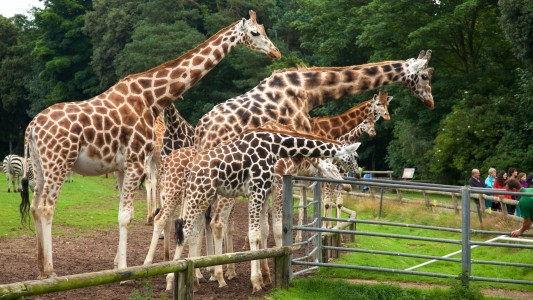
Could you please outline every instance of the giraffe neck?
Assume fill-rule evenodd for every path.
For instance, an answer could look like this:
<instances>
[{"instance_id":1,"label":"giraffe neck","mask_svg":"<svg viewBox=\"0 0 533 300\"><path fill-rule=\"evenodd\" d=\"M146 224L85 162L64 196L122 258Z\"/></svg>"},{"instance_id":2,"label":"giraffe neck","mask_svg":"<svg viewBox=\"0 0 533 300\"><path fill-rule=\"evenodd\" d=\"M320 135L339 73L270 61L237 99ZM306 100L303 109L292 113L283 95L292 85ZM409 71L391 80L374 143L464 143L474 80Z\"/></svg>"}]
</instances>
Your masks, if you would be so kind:
<instances>
[{"instance_id":1,"label":"giraffe neck","mask_svg":"<svg viewBox=\"0 0 533 300\"><path fill-rule=\"evenodd\" d=\"M271 89L278 89L295 92L296 91L305 91L307 99L307 110L309 111L318 106L332 100L336 100L342 97L358 94L390 84L401 83L405 83L409 69L409 65L407 61L386 61L384 62L344 67L322 67L302 69L289 69L276 72L262 82L256 89L262 92Z\"/></svg>"},{"instance_id":2,"label":"giraffe neck","mask_svg":"<svg viewBox=\"0 0 533 300\"><path fill-rule=\"evenodd\" d=\"M367 119L370 113L373 117L373 112L371 108L372 104L372 100L368 100L350 109L344 113L336 116L328 117L311 118L312 123L313 133L322 137L330 139L336 139L350 131L364 120Z\"/></svg>"},{"instance_id":3,"label":"giraffe neck","mask_svg":"<svg viewBox=\"0 0 533 300\"><path fill-rule=\"evenodd\" d=\"M373 128L373 124L368 124L368 122L364 122L358 125L347 133L341 136L336 140L344 144L351 144L357 142L364 132L365 132L369 131L369 127L372 126Z\"/></svg>"},{"instance_id":4,"label":"giraffe neck","mask_svg":"<svg viewBox=\"0 0 533 300\"><path fill-rule=\"evenodd\" d=\"M179 113L179 112L173 103L166 108L167 114L167 123L168 125L164 135L163 142L163 146L161 150L161 154L163 157L169 155L174 150L182 148L187 147L193 146L194 132L194 127L187 122Z\"/></svg>"},{"instance_id":5,"label":"giraffe neck","mask_svg":"<svg viewBox=\"0 0 533 300\"><path fill-rule=\"evenodd\" d=\"M145 100L150 107L154 107L156 112L160 112L193 86L220 62L234 47L243 42L243 33L238 28L240 21L238 21L221 30L193 49L175 59L160 65L144 72L131 75L123 79L118 85L125 83L130 86L130 91L135 94L140 94Z\"/></svg>"}]
</instances>

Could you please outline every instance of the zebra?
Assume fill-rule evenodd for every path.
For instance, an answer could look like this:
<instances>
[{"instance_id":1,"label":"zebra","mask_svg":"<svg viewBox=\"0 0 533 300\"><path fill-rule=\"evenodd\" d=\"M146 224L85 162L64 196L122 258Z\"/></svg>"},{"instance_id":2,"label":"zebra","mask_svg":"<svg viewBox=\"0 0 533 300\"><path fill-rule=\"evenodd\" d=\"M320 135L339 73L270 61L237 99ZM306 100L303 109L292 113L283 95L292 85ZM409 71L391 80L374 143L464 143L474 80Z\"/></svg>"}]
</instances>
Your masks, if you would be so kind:
<instances>
[{"instance_id":1,"label":"zebra","mask_svg":"<svg viewBox=\"0 0 533 300\"><path fill-rule=\"evenodd\" d=\"M4 158L2 168L3 166L3 171L6 175L7 178L8 192L10 192L10 179L12 184L14 192L20 191L20 179L23 174L24 170L24 158L17 155L9 155ZM15 182L17 187L15 189Z\"/></svg>"}]
</instances>

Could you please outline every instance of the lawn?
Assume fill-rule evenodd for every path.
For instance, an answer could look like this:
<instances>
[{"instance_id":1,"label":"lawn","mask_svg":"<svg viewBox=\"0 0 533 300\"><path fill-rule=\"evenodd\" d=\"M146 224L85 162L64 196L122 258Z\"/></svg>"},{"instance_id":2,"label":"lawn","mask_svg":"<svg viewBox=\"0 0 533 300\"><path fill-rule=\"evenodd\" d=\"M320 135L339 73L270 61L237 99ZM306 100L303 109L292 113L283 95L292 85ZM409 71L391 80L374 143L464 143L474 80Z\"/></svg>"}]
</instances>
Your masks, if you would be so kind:
<instances>
[{"instance_id":1,"label":"lawn","mask_svg":"<svg viewBox=\"0 0 533 300\"><path fill-rule=\"evenodd\" d=\"M79 175L74 175L74 183L65 183L62 188L56 206L53 223L54 234L61 235L63 227L75 227L78 234L95 228L116 227L118 215L119 193L115 188L115 180L112 175L107 178L103 176L90 177L86 177ZM14 236L24 234L28 234L28 230L22 230L19 212L19 207L21 200L20 193L7 193L7 188L0 191L0 200L2 207L0 210L0 236ZM135 215L136 219L143 219L146 210L145 205L136 205L136 211ZM33 195L30 190L30 199Z\"/></svg>"}]
</instances>

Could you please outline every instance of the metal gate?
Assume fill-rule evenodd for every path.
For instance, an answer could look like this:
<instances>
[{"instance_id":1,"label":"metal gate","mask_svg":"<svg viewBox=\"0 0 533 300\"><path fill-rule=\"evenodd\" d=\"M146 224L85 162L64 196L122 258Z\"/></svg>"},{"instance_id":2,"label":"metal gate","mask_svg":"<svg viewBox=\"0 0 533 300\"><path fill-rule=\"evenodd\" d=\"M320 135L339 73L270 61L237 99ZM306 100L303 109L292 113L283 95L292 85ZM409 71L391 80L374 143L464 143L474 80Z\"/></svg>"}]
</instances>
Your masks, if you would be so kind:
<instances>
[{"instance_id":1,"label":"metal gate","mask_svg":"<svg viewBox=\"0 0 533 300\"><path fill-rule=\"evenodd\" d=\"M291 261L291 278L304 274L322 267L329 267L377 271L462 280L465 285L470 281L484 281L533 285L533 281L472 276L471 268L472 264L481 264L531 268L533 272L533 264L527 264L497 261L471 260L471 249L480 246L502 247L526 249L533 249L533 239L524 239L508 238L509 232L503 232L471 229L470 206L471 193L494 193L493 189L475 188L467 186L455 186L421 183L416 184L390 180L384 181L353 179L344 181L286 175L283 179L284 206L283 211L283 246L297 246L304 251L294 252ZM353 184L395 189L404 188L414 188L423 191L436 191L457 193L461 194L461 229L412 224L340 218L327 218L322 216L321 209L321 193L319 184L314 185L313 197L309 202L305 193L302 194L305 210L312 208L312 217L304 221L302 226L294 226L293 221L294 202L293 195L296 180L306 182L313 181L322 182L326 181L341 184ZM444 256L424 255L385 251L346 248L338 246L324 245L323 240L323 235L329 233L369 236L426 241L461 245L461 250ZM429 259L426 263L403 270L399 269L329 263L322 259L324 251L359 252L380 255L389 255ZM353 228L348 230L322 227L323 221L345 222L355 224L360 223L415 228L460 233L461 239L448 239L384 233L357 231ZM446 261L461 263L462 274L455 275L415 271L419 267L436 261ZM482 242L471 240L471 234L492 235L498 235L498 237ZM297 244L293 243L293 230L300 230L304 232L302 242ZM499 243L498 240L507 240L520 241L531 244L521 244ZM521 195L533 196L533 194L498 191L499 194ZM453 258L449 257L460 253L462 258ZM533 237L533 234L523 234L523 237Z\"/></svg>"}]
</instances>

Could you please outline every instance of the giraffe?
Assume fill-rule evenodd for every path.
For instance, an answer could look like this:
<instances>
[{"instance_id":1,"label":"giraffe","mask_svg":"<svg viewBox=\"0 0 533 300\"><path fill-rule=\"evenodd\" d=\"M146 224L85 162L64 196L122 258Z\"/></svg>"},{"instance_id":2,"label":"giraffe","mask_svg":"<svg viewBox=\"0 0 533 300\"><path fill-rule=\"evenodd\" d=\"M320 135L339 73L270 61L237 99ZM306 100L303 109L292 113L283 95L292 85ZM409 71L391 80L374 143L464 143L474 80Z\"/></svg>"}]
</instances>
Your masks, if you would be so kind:
<instances>
[{"instance_id":1,"label":"giraffe","mask_svg":"<svg viewBox=\"0 0 533 300\"><path fill-rule=\"evenodd\" d=\"M164 117L164 112L161 112L157 117L155 121L154 127L155 137L155 144L154 151L148 156L146 160L145 165L147 204L147 215L146 224L149 225L153 224L153 212L157 206L157 186L156 188L157 180L156 178L157 174L157 169L159 168L161 159L161 151L163 142L163 138L166 128Z\"/></svg>"},{"instance_id":2,"label":"giraffe","mask_svg":"<svg viewBox=\"0 0 533 300\"><path fill-rule=\"evenodd\" d=\"M160 189L162 184L158 179L157 173L160 168L161 158L170 154L172 150L193 145L194 127L187 122L181 115L173 103L164 109L167 114L167 120L168 126L165 125L163 112L156 119L155 129L156 135L156 146L152 156L148 157L146 165L147 183L147 201L148 205L147 216L147 224L153 224L153 218L155 210L157 197L157 193Z\"/></svg>"},{"instance_id":3,"label":"giraffe","mask_svg":"<svg viewBox=\"0 0 533 300\"><path fill-rule=\"evenodd\" d=\"M260 128L246 132L235 139L198 153L190 163L187 169L188 174L186 181L184 207L177 223L176 231L178 242L174 259L179 259L185 243L189 244L189 257L198 256L199 244L198 240L203 226L202 217L214 200L217 193L229 197L243 195L249 197L249 237L251 250L256 250L266 246L266 239L268 232L268 224L266 215L268 203L267 198L272 185L275 161L283 157L294 157L298 156L313 157L332 157L336 158L354 152L360 144L345 146L337 145L335 141L317 138L311 135L299 134L293 131L277 131ZM262 275L257 261L252 261L251 266L251 280L254 293L262 289ZM222 274L221 266L217 266L215 273ZM195 288L199 282L195 279Z\"/></svg>"},{"instance_id":4,"label":"giraffe","mask_svg":"<svg viewBox=\"0 0 533 300\"><path fill-rule=\"evenodd\" d=\"M388 61L368 64L343 67L321 67L278 70L245 94L235 97L217 105L200 119L195 128L194 144L199 151L210 148L225 140L229 139L248 129L258 127L270 120L274 120L303 132L311 132L312 128L309 113L312 109L329 101L338 99L344 96L357 94L389 84L401 83L407 86L413 95L420 99L428 108L433 109L434 105L430 82L433 69L426 67L431 57L431 50L419 52L418 58L395 61ZM219 196L218 203L231 203L232 201ZM294 97L301 93L305 93L306 97Z\"/></svg>"},{"instance_id":5,"label":"giraffe","mask_svg":"<svg viewBox=\"0 0 533 300\"><path fill-rule=\"evenodd\" d=\"M71 169L82 175L98 175L116 171L120 193L119 220L119 239L117 253L114 263L115 268L122 269L127 267L127 237L128 227L133 218L133 196L144 170L145 160L155 148L154 126L155 120L160 113L216 66L235 46L244 45L253 50L264 53L273 58L280 58L281 54L268 38L262 25L257 24L255 12L249 11L250 18L240 20L221 30L193 49L175 59L162 64L144 72L129 75L103 93L85 101L58 103L44 110L33 118L25 132L25 157L31 155L35 177L37 182L31 207L31 212L35 221L39 278L55 277L52 258L52 222L57 198L67 173ZM23 222L27 219L30 209L28 190L22 193L21 216Z\"/></svg>"},{"instance_id":6,"label":"giraffe","mask_svg":"<svg viewBox=\"0 0 533 300\"><path fill-rule=\"evenodd\" d=\"M388 95L388 93L379 91L378 95L374 94L373 98L359 104L339 115L330 117L324 117L312 118L312 126L314 134L328 138L337 140L340 142L347 144L356 142L366 128L371 136L375 135L374 124L382 117L386 120L390 120L390 115L388 111L388 105L393 97ZM325 182L322 183L324 194L324 211L326 217L331 217L332 195L336 184ZM342 205L342 199L337 202L336 209L337 216L339 216ZM347 177L348 170L342 170L340 173ZM297 238L301 237L301 232L298 232ZM326 222L328 227L331 222Z\"/></svg>"}]
</instances>

